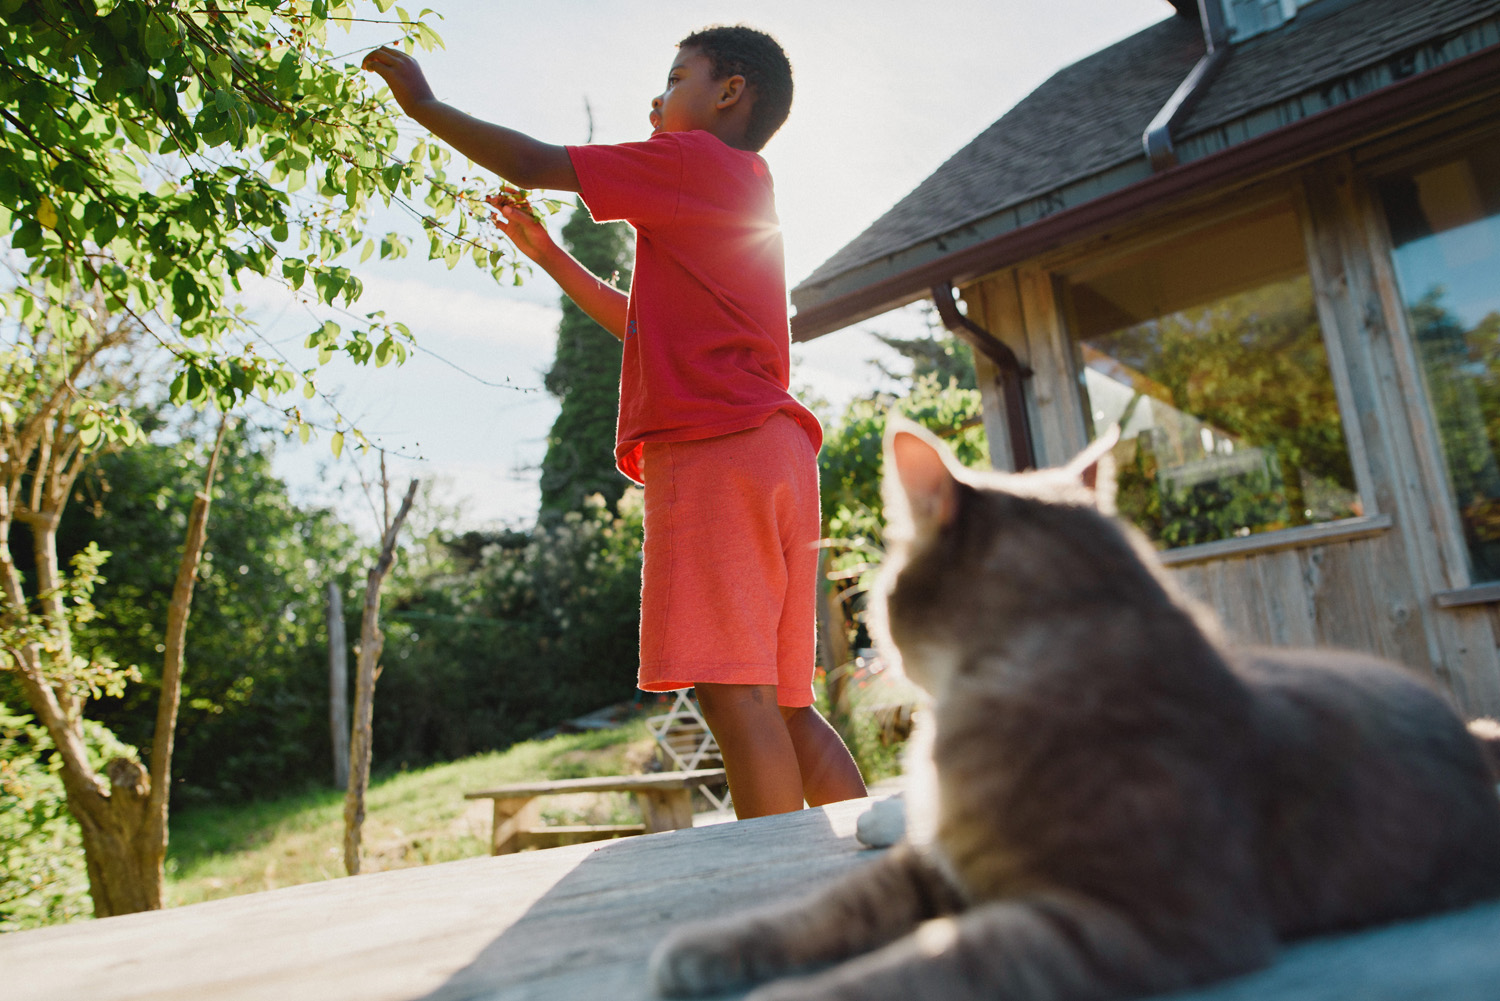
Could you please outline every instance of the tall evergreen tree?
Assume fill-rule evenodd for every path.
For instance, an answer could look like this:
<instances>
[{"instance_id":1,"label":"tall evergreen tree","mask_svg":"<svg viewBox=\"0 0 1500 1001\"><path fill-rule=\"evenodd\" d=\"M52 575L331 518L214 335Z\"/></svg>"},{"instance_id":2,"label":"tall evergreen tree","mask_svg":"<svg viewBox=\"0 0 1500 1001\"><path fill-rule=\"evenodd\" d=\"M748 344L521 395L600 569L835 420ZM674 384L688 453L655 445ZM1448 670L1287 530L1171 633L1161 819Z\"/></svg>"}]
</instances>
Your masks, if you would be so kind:
<instances>
[{"instance_id":1,"label":"tall evergreen tree","mask_svg":"<svg viewBox=\"0 0 1500 1001\"><path fill-rule=\"evenodd\" d=\"M561 410L551 429L541 474L541 519L546 520L583 507L585 498L598 492L613 509L629 482L615 470L613 455L617 415L621 350L619 342L564 296L554 363L545 380L546 389L561 401ZM625 224L596 224L580 200L561 232L564 247L591 272L605 276L618 274L617 285L629 282L630 234Z\"/></svg>"}]
</instances>

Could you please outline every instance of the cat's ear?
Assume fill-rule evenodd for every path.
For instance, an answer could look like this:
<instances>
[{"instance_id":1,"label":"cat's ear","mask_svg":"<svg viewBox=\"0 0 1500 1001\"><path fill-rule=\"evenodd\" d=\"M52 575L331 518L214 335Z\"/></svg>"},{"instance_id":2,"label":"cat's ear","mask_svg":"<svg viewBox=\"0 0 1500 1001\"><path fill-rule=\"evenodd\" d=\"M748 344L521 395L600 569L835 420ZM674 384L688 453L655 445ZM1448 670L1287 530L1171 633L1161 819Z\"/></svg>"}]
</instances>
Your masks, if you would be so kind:
<instances>
[{"instance_id":1,"label":"cat's ear","mask_svg":"<svg viewBox=\"0 0 1500 1001\"><path fill-rule=\"evenodd\" d=\"M1094 494L1096 507L1104 514L1112 515L1116 513L1115 502L1117 485L1112 450L1119 440L1121 431L1119 424L1113 424L1068 464L1067 470Z\"/></svg>"},{"instance_id":2,"label":"cat's ear","mask_svg":"<svg viewBox=\"0 0 1500 1001\"><path fill-rule=\"evenodd\" d=\"M905 528L915 535L925 535L950 523L957 511L958 484L951 469L948 450L936 437L919 425L892 412L888 418L885 439L884 491L888 524L897 529Z\"/></svg>"}]
</instances>

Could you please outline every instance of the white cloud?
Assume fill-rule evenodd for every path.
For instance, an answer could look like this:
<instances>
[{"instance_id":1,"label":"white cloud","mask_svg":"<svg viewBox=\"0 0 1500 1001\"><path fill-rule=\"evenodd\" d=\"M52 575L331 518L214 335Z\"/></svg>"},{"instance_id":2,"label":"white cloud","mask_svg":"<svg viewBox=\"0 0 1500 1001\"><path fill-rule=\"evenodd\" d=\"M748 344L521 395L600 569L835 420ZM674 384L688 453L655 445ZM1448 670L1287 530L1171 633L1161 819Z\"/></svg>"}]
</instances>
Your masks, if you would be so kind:
<instances>
[{"instance_id":1,"label":"white cloud","mask_svg":"<svg viewBox=\"0 0 1500 1001\"><path fill-rule=\"evenodd\" d=\"M420 344L426 335L446 341L476 340L498 347L532 347L538 344L551 345L561 316L560 308L508 297L496 290L490 293L436 286L420 279L378 276L366 278L364 292L358 304L362 311L384 309L388 318L407 323Z\"/></svg>"}]
</instances>

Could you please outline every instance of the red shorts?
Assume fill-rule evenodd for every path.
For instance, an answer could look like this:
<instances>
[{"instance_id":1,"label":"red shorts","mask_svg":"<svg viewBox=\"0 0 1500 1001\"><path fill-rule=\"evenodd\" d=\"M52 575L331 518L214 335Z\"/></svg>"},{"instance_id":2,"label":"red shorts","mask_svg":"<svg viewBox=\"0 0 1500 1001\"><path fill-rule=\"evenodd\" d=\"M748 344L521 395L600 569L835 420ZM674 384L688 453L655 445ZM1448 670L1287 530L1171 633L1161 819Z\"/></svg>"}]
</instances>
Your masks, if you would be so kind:
<instances>
[{"instance_id":1,"label":"red shorts","mask_svg":"<svg viewBox=\"0 0 1500 1001\"><path fill-rule=\"evenodd\" d=\"M777 412L763 426L723 436L684 442L647 442L642 453L645 489L643 575L639 688L649 691L668 691L705 683L776 685L778 704L796 708L813 704L817 546L820 530L816 453L803 428L790 416Z\"/></svg>"}]
</instances>

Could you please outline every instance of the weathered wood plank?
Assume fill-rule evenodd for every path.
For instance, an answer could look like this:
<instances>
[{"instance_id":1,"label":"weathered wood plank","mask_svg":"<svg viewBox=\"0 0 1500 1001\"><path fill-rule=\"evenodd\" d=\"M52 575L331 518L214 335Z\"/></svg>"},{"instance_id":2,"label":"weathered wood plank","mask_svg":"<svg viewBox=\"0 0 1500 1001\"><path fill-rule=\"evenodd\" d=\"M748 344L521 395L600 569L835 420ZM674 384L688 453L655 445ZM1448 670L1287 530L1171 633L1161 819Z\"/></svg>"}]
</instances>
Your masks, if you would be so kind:
<instances>
[{"instance_id":1,"label":"weathered wood plank","mask_svg":"<svg viewBox=\"0 0 1500 1001\"><path fill-rule=\"evenodd\" d=\"M466 799L499 798L589 792L633 792L644 789L684 789L695 788L705 782L724 779L724 769L696 769L698 770L651 773L635 775L605 776L517 783L464 794Z\"/></svg>"},{"instance_id":2,"label":"weathered wood plank","mask_svg":"<svg viewBox=\"0 0 1500 1001\"><path fill-rule=\"evenodd\" d=\"M644 974L650 950L671 928L802 894L874 857L853 842L853 823L869 802L861 800L799 813L615 841L346 878L174 909L0 936L0 962L7 1001L86 997L92 1001L475 1001L575 1001L579 998L643 1001L651 997ZM1174 995L1172 1001L1401 1001L1417 997L1458 1001L1489 1001L1500 979L1500 902L1463 912L1290 947L1272 969L1201 991Z\"/></svg>"},{"instance_id":3,"label":"weathered wood plank","mask_svg":"<svg viewBox=\"0 0 1500 1001\"><path fill-rule=\"evenodd\" d=\"M1051 273L1028 267L1018 272L1018 284L1027 333L1028 354L1024 356L1036 374L1029 382L1034 406L1038 466L1060 465L1083 449L1088 442L1079 392L1074 377L1072 350L1059 312Z\"/></svg>"},{"instance_id":4,"label":"weathered wood plank","mask_svg":"<svg viewBox=\"0 0 1500 1001\"><path fill-rule=\"evenodd\" d=\"M1387 536L1350 543L1350 550L1355 562L1357 574L1369 596L1369 617L1378 642L1377 650L1385 657L1408 666L1430 678L1437 678L1431 667L1426 634L1410 578L1406 572L1405 560L1394 540Z\"/></svg>"},{"instance_id":5,"label":"weathered wood plank","mask_svg":"<svg viewBox=\"0 0 1500 1001\"><path fill-rule=\"evenodd\" d=\"M675 924L803 892L869 858L852 839L855 820L869 802L862 800L781 816L598 843L346 878L162 911L0 936L0 960L6 1001L76 998L92 1001L261 1001L390 1001L503 997L576 1001L580 996L625 1001L648 999L644 967L651 947Z\"/></svg>"},{"instance_id":6,"label":"weathered wood plank","mask_svg":"<svg viewBox=\"0 0 1500 1001\"><path fill-rule=\"evenodd\" d=\"M1005 271L963 289L960 296L969 304L969 315L980 317L979 322L999 340L1007 345L1024 364L1028 356L1025 328L1014 271ZM973 352L976 382L981 394L981 407L991 468L1014 472L1015 460L1012 450L1003 388L998 367L981 352ZM1023 407L1031 410L1031 400L1023 385Z\"/></svg>"},{"instance_id":7,"label":"weathered wood plank","mask_svg":"<svg viewBox=\"0 0 1500 1001\"><path fill-rule=\"evenodd\" d=\"M620 825L552 825L527 829L520 832L518 837L519 847L523 849L547 849L646 834L645 824L624 824Z\"/></svg>"},{"instance_id":8,"label":"weathered wood plank","mask_svg":"<svg viewBox=\"0 0 1500 1001\"><path fill-rule=\"evenodd\" d=\"M1301 552L1293 550L1267 554L1255 560L1267 599L1268 607L1269 643L1281 646L1310 646L1316 644L1316 622Z\"/></svg>"},{"instance_id":9,"label":"weathered wood plank","mask_svg":"<svg viewBox=\"0 0 1500 1001\"><path fill-rule=\"evenodd\" d=\"M1369 608L1362 595L1362 587L1348 545L1333 544L1308 550L1306 564L1318 635L1317 644L1375 652L1379 647L1366 619Z\"/></svg>"},{"instance_id":10,"label":"weathered wood plank","mask_svg":"<svg viewBox=\"0 0 1500 1001\"><path fill-rule=\"evenodd\" d=\"M1467 607L1439 610L1446 649L1450 651L1452 686L1460 708L1469 716L1500 716L1500 651L1496 645L1497 638L1488 613L1482 608Z\"/></svg>"}]
</instances>

